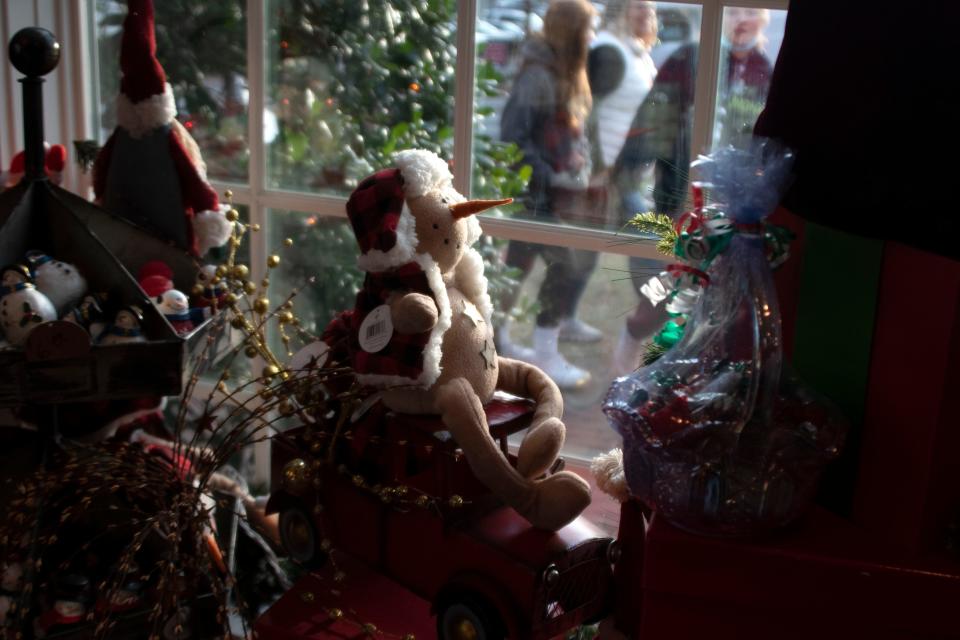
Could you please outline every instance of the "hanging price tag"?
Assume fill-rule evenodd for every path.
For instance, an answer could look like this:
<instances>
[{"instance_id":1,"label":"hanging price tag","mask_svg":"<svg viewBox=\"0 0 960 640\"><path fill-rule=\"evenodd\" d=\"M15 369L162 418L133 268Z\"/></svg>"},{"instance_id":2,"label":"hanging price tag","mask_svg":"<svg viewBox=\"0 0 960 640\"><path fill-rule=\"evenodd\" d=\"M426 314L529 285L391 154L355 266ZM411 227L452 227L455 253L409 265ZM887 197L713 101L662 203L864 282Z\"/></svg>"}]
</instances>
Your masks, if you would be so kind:
<instances>
[{"instance_id":1,"label":"hanging price tag","mask_svg":"<svg viewBox=\"0 0 960 640\"><path fill-rule=\"evenodd\" d=\"M392 338L393 329L390 306L384 304L373 309L362 322L359 331L359 340L361 348L368 353L376 353L385 348Z\"/></svg>"}]
</instances>

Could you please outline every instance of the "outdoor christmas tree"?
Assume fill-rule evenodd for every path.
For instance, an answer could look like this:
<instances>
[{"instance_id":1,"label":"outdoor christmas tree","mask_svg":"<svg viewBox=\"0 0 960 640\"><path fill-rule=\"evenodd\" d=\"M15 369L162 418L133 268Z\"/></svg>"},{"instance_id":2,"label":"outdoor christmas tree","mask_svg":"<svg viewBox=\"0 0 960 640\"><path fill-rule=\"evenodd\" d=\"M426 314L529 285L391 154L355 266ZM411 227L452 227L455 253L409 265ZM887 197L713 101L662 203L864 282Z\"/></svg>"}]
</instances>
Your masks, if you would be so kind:
<instances>
[{"instance_id":1,"label":"outdoor christmas tree","mask_svg":"<svg viewBox=\"0 0 960 640\"><path fill-rule=\"evenodd\" d=\"M456 55L457 3L453 0L408 0L344 3L321 0L279 0L271 3L267 17L265 102L266 187L347 195L362 177L391 163L392 152L406 148L429 149L448 159L453 157L453 103ZM156 6L157 52L178 97L178 116L202 148L212 179L246 182L248 178L246 79L246 5L241 0L216 0L199 4L182 0L166 0ZM281 213L268 218L273 242L295 237L297 255L287 258L276 276L297 287L319 272L329 275L303 295L303 304L312 307L315 326L322 327L335 311L350 306L362 275L352 266L353 237L341 222L318 220L316 216ZM474 197L518 196L529 175L515 166L523 158L515 147L478 134L474 141ZM98 0L101 35L101 95L113 95L119 75L114 66L119 35L112 30L123 20L124 8L107 0ZM480 249L485 259L492 292L515 284L514 275L501 264L496 245L488 238ZM489 64L478 60L476 95L492 95L504 81ZM489 111L479 107L475 118L489 117Z\"/></svg>"}]
</instances>

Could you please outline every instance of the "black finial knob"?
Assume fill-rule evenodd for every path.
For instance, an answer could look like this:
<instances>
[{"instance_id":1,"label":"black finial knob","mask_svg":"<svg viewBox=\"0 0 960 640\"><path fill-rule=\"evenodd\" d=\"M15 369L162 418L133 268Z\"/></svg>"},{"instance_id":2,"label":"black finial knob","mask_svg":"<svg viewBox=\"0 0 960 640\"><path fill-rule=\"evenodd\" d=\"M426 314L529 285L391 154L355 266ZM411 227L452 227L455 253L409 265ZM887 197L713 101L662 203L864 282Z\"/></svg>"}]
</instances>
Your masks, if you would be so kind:
<instances>
[{"instance_id":1,"label":"black finial knob","mask_svg":"<svg viewBox=\"0 0 960 640\"><path fill-rule=\"evenodd\" d=\"M11 62L17 70L29 77L39 77L47 74L57 66L60 56L60 44L52 32L39 27L30 27L19 30L12 38L9 45L9 54Z\"/></svg>"}]
</instances>

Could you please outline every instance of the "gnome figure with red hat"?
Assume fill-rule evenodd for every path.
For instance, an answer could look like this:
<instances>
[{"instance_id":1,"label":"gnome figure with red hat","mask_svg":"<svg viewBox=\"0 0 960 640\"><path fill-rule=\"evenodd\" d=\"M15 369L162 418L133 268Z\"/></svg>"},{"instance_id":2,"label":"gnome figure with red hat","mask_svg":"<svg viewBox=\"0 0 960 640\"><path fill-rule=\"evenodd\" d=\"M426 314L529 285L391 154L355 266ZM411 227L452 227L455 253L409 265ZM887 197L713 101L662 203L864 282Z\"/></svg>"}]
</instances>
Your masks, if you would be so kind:
<instances>
[{"instance_id":1,"label":"gnome figure with red hat","mask_svg":"<svg viewBox=\"0 0 960 640\"><path fill-rule=\"evenodd\" d=\"M128 219L196 256L202 256L210 248L223 245L229 238L234 224L224 216L229 207L219 204L217 194L206 180L206 168L196 143L176 118L176 108L172 89L157 58L152 0L128 0L128 14L125 20L121 46L121 89L116 101L117 127L97 157L94 168L94 188L97 199L105 209Z\"/></svg>"},{"instance_id":2,"label":"gnome figure with red hat","mask_svg":"<svg viewBox=\"0 0 960 640\"><path fill-rule=\"evenodd\" d=\"M476 477L535 526L553 530L571 521L590 503L590 487L583 479L569 472L550 473L563 442L562 399L558 388L541 370L527 363L499 357L494 347L491 322L492 308L480 254L471 247L482 234L475 213L510 201L468 201L454 189L447 164L431 151L411 150L396 154L396 168L381 171L361 181L347 203L347 213L362 253L358 264L367 274L354 309L336 317L323 336L335 357L348 357L359 383L379 389L383 404L396 413L438 414L463 451ZM496 389L534 399L537 404L532 423L519 449L514 467L491 438L482 405L491 399Z\"/></svg>"}]
</instances>

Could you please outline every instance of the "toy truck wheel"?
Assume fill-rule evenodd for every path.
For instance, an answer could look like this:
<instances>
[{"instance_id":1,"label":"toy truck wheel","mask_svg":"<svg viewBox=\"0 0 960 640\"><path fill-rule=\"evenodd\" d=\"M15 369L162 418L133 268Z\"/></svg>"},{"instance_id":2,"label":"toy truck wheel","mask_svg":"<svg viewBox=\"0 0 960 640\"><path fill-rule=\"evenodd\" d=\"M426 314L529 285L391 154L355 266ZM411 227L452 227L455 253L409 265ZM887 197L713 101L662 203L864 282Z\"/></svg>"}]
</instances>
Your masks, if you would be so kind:
<instances>
[{"instance_id":1,"label":"toy truck wheel","mask_svg":"<svg viewBox=\"0 0 960 640\"><path fill-rule=\"evenodd\" d=\"M437 633L439 640L503 640L506 636L505 626L496 611L485 602L476 598L465 596L450 600L440 610L437 619Z\"/></svg>"},{"instance_id":2,"label":"toy truck wheel","mask_svg":"<svg viewBox=\"0 0 960 640\"><path fill-rule=\"evenodd\" d=\"M282 545L291 559L302 566L312 569L322 566L326 559L325 555L320 549L320 542L317 530L312 518L304 509L294 506L286 509L281 512L279 520L279 528Z\"/></svg>"}]
</instances>

